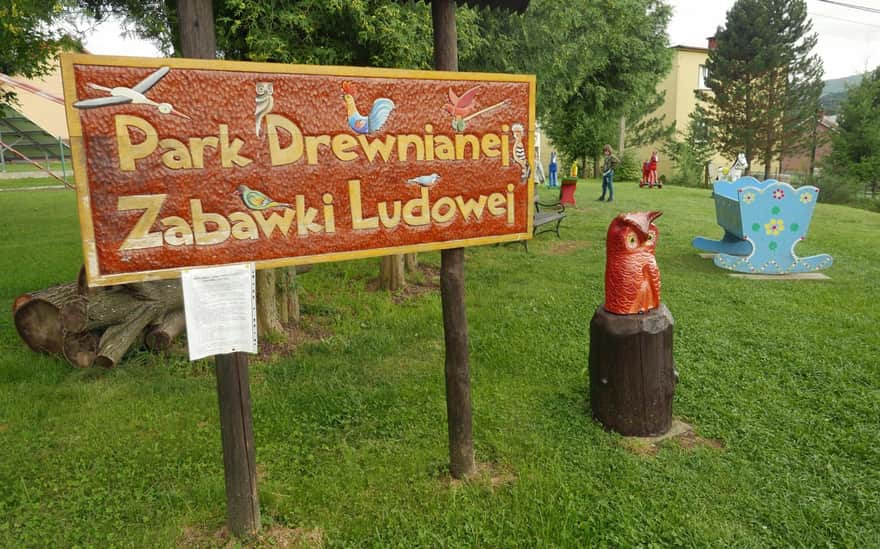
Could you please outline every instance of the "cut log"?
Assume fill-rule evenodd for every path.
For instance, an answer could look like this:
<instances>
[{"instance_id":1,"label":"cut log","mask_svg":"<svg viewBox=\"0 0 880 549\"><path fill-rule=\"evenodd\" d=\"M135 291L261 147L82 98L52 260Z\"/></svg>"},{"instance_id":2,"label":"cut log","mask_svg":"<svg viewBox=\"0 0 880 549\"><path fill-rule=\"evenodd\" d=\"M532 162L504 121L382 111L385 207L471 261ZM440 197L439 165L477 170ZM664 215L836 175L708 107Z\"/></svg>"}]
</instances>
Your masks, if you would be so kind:
<instances>
[{"instance_id":1,"label":"cut log","mask_svg":"<svg viewBox=\"0 0 880 549\"><path fill-rule=\"evenodd\" d=\"M417 253L409 253L404 255L404 260L405 268L406 272L414 272L418 270L418 265L419 265Z\"/></svg>"},{"instance_id":2,"label":"cut log","mask_svg":"<svg viewBox=\"0 0 880 549\"><path fill-rule=\"evenodd\" d=\"M159 308L148 304L144 304L136 306L125 322L108 327L104 332L99 342L97 355L91 365L106 368L114 368L130 348L143 337L143 332L146 327L157 319L162 312Z\"/></svg>"},{"instance_id":3,"label":"cut log","mask_svg":"<svg viewBox=\"0 0 880 549\"><path fill-rule=\"evenodd\" d=\"M97 355L99 337L96 332L83 332L79 333L65 333L63 339L63 355L68 362L73 366L77 368L86 368L91 366Z\"/></svg>"},{"instance_id":4,"label":"cut log","mask_svg":"<svg viewBox=\"0 0 880 549\"><path fill-rule=\"evenodd\" d=\"M381 258L380 262L379 285L379 290L397 291L406 285L405 277L403 255L389 255Z\"/></svg>"},{"instance_id":5,"label":"cut log","mask_svg":"<svg viewBox=\"0 0 880 549\"><path fill-rule=\"evenodd\" d=\"M94 292L90 295L83 295L65 304L61 311L61 325L66 332L81 332L104 328L124 322L131 314L133 306L143 303L152 303L164 311L182 308L182 288L179 280L169 280L138 283L115 287L105 291Z\"/></svg>"},{"instance_id":6,"label":"cut log","mask_svg":"<svg viewBox=\"0 0 880 549\"><path fill-rule=\"evenodd\" d=\"M147 348L152 351L163 351L168 349L173 341L186 330L186 323L184 309L174 309L165 313L158 322L149 327L144 337L144 343Z\"/></svg>"},{"instance_id":7,"label":"cut log","mask_svg":"<svg viewBox=\"0 0 880 549\"><path fill-rule=\"evenodd\" d=\"M62 353L64 335L60 319L60 311L63 305L77 298L76 283L67 283L20 296L15 301L13 305L14 324L20 336L31 349L38 352L53 353Z\"/></svg>"},{"instance_id":8,"label":"cut log","mask_svg":"<svg viewBox=\"0 0 880 549\"><path fill-rule=\"evenodd\" d=\"M673 360L673 337L674 321L667 307L663 304L643 314L618 315L607 311L600 305L590 324L589 372L591 408L594 416L604 427L626 436L654 436L666 433L671 426L675 375Z\"/></svg>"},{"instance_id":9,"label":"cut log","mask_svg":"<svg viewBox=\"0 0 880 549\"><path fill-rule=\"evenodd\" d=\"M256 290L258 325L259 336L262 338L283 333L283 328L280 323L279 318L276 295L277 291L276 284L276 270L272 269L265 269L256 271Z\"/></svg>"}]
</instances>

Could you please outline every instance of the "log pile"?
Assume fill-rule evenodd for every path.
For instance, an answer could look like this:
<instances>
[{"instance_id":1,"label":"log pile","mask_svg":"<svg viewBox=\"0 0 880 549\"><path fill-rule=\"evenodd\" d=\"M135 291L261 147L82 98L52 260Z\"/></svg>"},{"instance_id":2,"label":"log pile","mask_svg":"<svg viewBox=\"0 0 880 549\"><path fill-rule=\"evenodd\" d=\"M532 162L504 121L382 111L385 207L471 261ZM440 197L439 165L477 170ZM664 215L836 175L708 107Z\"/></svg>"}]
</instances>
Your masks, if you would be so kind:
<instances>
[{"instance_id":1,"label":"log pile","mask_svg":"<svg viewBox=\"0 0 880 549\"><path fill-rule=\"evenodd\" d=\"M115 367L129 349L144 346L149 350L158 351L167 349L175 338L185 331L182 290L179 279L137 283L99 288L88 288L82 269L77 281L56 286L20 296L13 303L14 323L21 338L34 351L62 355L73 366L79 368L94 366L109 368Z\"/></svg>"}]
</instances>

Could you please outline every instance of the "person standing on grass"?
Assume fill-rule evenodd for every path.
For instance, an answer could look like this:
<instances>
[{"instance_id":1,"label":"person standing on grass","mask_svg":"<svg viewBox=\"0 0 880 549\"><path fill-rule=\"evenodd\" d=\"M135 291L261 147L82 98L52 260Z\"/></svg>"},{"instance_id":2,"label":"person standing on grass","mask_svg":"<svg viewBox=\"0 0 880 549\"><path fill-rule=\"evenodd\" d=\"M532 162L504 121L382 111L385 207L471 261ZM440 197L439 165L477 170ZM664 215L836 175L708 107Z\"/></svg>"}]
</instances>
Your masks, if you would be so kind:
<instances>
[{"instance_id":1,"label":"person standing on grass","mask_svg":"<svg viewBox=\"0 0 880 549\"><path fill-rule=\"evenodd\" d=\"M558 168L557 155L556 151L552 151L550 155L549 167L548 171L549 175L549 181L548 185L552 188L558 186L557 179Z\"/></svg>"},{"instance_id":2,"label":"person standing on grass","mask_svg":"<svg viewBox=\"0 0 880 549\"><path fill-rule=\"evenodd\" d=\"M614 155L610 145L606 144L604 147L604 159L602 181L602 193L598 200L604 202L607 190L608 196L607 201L609 202L613 201L613 177L614 169L619 163L619 159Z\"/></svg>"}]
</instances>

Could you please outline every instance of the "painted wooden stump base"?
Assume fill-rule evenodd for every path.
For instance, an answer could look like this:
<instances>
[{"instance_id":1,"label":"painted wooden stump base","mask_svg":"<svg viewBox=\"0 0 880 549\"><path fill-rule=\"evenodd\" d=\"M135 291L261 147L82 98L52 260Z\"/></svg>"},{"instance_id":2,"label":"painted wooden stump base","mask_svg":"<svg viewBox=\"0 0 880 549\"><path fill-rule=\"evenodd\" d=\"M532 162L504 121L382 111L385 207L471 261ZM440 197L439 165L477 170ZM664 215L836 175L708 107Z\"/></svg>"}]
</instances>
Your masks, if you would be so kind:
<instances>
[{"instance_id":1,"label":"painted wooden stump base","mask_svg":"<svg viewBox=\"0 0 880 549\"><path fill-rule=\"evenodd\" d=\"M606 428L625 436L658 436L668 432L672 424L672 405L675 381L674 363L672 354L674 319L666 306L662 304L657 308L644 314L618 315L599 307L591 320L589 362L591 405L593 417Z\"/></svg>"}]
</instances>

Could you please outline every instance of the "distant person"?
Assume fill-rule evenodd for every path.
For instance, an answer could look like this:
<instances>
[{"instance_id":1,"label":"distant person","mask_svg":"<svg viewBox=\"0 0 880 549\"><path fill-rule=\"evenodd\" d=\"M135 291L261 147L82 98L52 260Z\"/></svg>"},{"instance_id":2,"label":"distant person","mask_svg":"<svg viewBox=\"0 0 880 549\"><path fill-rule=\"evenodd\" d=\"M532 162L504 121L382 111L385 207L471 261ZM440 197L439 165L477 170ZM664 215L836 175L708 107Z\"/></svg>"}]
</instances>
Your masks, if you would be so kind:
<instances>
[{"instance_id":1,"label":"distant person","mask_svg":"<svg viewBox=\"0 0 880 549\"><path fill-rule=\"evenodd\" d=\"M662 182L658 182L657 175L657 169L659 157L657 151L653 151L650 159L643 163L642 175L642 179L640 183L640 187L648 186L651 189L656 184L658 188L662 188Z\"/></svg>"},{"instance_id":2,"label":"distant person","mask_svg":"<svg viewBox=\"0 0 880 549\"><path fill-rule=\"evenodd\" d=\"M557 155L556 151L552 151L550 155L549 168L548 166L549 181L548 186L552 188L558 187L557 177L558 171L558 166Z\"/></svg>"},{"instance_id":3,"label":"distant person","mask_svg":"<svg viewBox=\"0 0 880 549\"><path fill-rule=\"evenodd\" d=\"M608 195L607 201L609 202L613 201L613 177L615 168L619 163L619 159L614 155L610 145L606 144L603 151L604 155L602 182L602 193L598 200L599 201L605 201L606 191Z\"/></svg>"}]
</instances>

